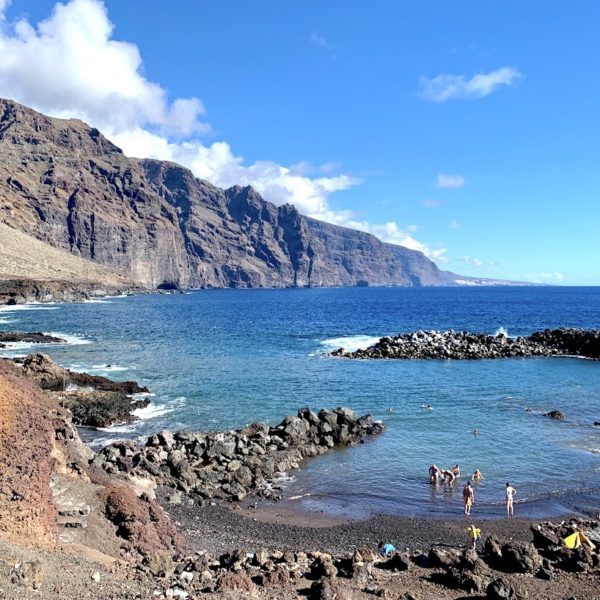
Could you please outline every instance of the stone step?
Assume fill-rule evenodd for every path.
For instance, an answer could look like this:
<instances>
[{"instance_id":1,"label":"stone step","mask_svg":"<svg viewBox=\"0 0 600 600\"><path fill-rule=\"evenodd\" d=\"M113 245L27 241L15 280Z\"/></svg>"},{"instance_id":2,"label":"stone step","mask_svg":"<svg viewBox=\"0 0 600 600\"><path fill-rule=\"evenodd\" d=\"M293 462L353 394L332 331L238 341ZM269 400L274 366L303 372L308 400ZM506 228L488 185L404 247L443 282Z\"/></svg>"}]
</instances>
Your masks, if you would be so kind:
<instances>
[{"instance_id":1,"label":"stone step","mask_svg":"<svg viewBox=\"0 0 600 600\"><path fill-rule=\"evenodd\" d=\"M79 504L75 505L68 503L64 504L59 504L57 507L59 516L68 517L82 516L86 516L90 513L91 509L89 505L85 504Z\"/></svg>"},{"instance_id":2,"label":"stone step","mask_svg":"<svg viewBox=\"0 0 600 600\"><path fill-rule=\"evenodd\" d=\"M71 517L59 517L57 520L57 526L67 529L84 529L88 526L87 522L83 519L78 519Z\"/></svg>"}]
</instances>

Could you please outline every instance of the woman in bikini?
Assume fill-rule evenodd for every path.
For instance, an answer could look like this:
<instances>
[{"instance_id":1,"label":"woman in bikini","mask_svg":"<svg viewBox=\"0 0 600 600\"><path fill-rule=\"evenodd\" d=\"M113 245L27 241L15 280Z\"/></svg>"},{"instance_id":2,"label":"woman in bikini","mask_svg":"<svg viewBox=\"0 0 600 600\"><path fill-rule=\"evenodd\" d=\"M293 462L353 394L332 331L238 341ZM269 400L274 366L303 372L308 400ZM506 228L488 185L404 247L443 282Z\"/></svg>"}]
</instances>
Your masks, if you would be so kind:
<instances>
[{"instance_id":1,"label":"woman in bikini","mask_svg":"<svg viewBox=\"0 0 600 600\"><path fill-rule=\"evenodd\" d=\"M513 503L514 505L513 499L517 492L517 491L508 481L506 484L506 502L507 516L513 516Z\"/></svg>"}]
</instances>

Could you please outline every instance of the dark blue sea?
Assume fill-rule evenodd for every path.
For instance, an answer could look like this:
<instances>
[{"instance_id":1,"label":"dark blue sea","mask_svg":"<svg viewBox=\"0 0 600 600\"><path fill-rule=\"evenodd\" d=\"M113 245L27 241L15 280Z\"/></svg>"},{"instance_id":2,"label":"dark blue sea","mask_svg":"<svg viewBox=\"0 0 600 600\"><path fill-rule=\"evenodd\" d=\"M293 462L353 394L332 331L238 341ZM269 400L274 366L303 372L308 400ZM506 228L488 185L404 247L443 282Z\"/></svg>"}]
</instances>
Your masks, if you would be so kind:
<instances>
[{"instance_id":1,"label":"dark blue sea","mask_svg":"<svg viewBox=\"0 0 600 600\"><path fill-rule=\"evenodd\" d=\"M464 479L478 467L486 479L477 485L474 514L491 517L502 513L504 484L509 480L518 490L516 514L552 517L569 511L600 508L600 429L592 424L600 419L600 362L569 358L462 361L352 361L326 357L328 349L367 346L381 336L420 329L449 329L517 335L554 327L600 328L600 288L537 287L487 288L373 288L270 290L212 290L173 295L146 295L74 304L4 307L0 313L1 329L54 332L68 336L69 345L36 347L66 367L117 378L137 380L152 389L151 406L139 412L140 422L85 434L97 446L117 437L142 437L163 428L196 430L237 428L258 419L273 423L307 405L315 409L345 405L385 421L386 433L354 448L338 450L310 460L284 484L290 506L360 516L375 512L408 515L461 515L461 485L434 487L427 483L427 468L434 462L445 468L460 463ZM27 355L33 348L18 344L4 351L4 355ZM556 408L567 415L564 421L549 420L542 414ZM432 411L419 408L422 403L433 405Z\"/></svg>"}]
</instances>

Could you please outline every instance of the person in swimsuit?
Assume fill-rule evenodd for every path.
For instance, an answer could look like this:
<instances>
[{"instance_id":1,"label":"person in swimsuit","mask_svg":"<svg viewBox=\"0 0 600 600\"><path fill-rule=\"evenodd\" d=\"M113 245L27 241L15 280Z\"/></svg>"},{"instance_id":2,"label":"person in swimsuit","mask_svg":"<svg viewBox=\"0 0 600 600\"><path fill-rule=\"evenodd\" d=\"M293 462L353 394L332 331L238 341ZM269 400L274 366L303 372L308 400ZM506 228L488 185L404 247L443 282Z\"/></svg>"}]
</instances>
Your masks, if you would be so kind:
<instances>
[{"instance_id":1,"label":"person in swimsuit","mask_svg":"<svg viewBox=\"0 0 600 600\"><path fill-rule=\"evenodd\" d=\"M464 515L471 515L471 510L474 500L474 491L472 486L468 481L463 490L464 508Z\"/></svg>"},{"instance_id":2,"label":"person in swimsuit","mask_svg":"<svg viewBox=\"0 0 600 600\"><path fill-rule=\"evenodd\" d=\"M458 464L451 469L451 470L454 475L456 478L460 477L460 468Z\"/></svg>"},{"instance_id":3,"label":"person in swimsuit","mask_svg":"<svg viewBox=\"0 0 600 600\"><path fill-rule=\"evenodd\" d=\"M452 485L455 479L455 477L454 473L450 470L442 470L442 475L444 479L444 481L450 485Z\"/></svg>"},{"instance_id":4,"label":"person in swimsuit","mask_svg":"<svg viewBox=\"0 0 600 600\"><path fill-rule=\"evenodd\" d=\"M484 479L484 478L480 470L476 468L472 475L472 478L470 478L474 481L476 481Z\"/></svg>"},{"instance_id":5,"label":"person in swimsuit","mask_svg":"<svg viewBox=\"0 0 600 600\"><path fill-rule=\"evenodd\" d=\"M514 505L513 499L517 492L517 491L508 481L506 484L506 504L507 516L513 516L513 503Z\"/></svg>"},{"instance_id":6,"label":"person in swimsuit","mask_svg":"<svg viewBox=\"0 0 600 600\"><path fill-rule=\"evenodd\" d=\"M429 469L429 473L430 481L432 484L436 484L441 476L441 471L437 465L433 464L432 464Z\"/></svg>"}]
</instances>

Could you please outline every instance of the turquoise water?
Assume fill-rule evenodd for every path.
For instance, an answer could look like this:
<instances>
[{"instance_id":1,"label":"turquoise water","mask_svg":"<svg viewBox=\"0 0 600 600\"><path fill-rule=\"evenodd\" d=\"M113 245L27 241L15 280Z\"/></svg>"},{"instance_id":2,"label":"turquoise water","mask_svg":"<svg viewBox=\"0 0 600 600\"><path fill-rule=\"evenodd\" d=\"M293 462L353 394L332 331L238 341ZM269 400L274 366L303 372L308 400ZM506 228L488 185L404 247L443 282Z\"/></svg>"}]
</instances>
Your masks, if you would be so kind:
<instances>
[{"instance_id":1,"label":"turquoise water","mask_svg":"<svg viewBox=\"0 0 600 600\"><path fill-rule=\"evenodd\" d=\"M486 517L501 513L504 483L509 480L519 490L520 514L552 515L578 508L600 508L596 491L600 486L600 429L592 426L600 417L600 362L564 358L485 361L351 361L326 357L323 353L338 346L365 346L377 337L417 329L453 329L496 333L500 328L515 336L544 328L566 326L600 328L600 288L415 288L270 290L209 290L180 295L156 295L109 299L92 303L2 308L0 326L7 330L40 330L69 335L69 345L40 347L65 366L122 379L135 379L149 386L155 395L138 423L86 434L98 445L117 437L145 436L162 428L213 429L239 427L258 419L274 423L305 404L316 408L346 405L385 421L386 433L355 448L336 451L310 461L286 486L285 493L298 507L354 514L381 512L400 514L460 514L462 484L439 489L427 484L427 470L432 461L445 468L459 463L465 475L480 467L486 479L476 487L476 511ZM547 419L541 413L557 408L568 416L563 423ZM3 353L26 355L32 348L16 345ZM571 495L572 490L592 489L591 493ZM433 410L420 409L422 403L433 405Z\"/></svg>"}]
</instances>

